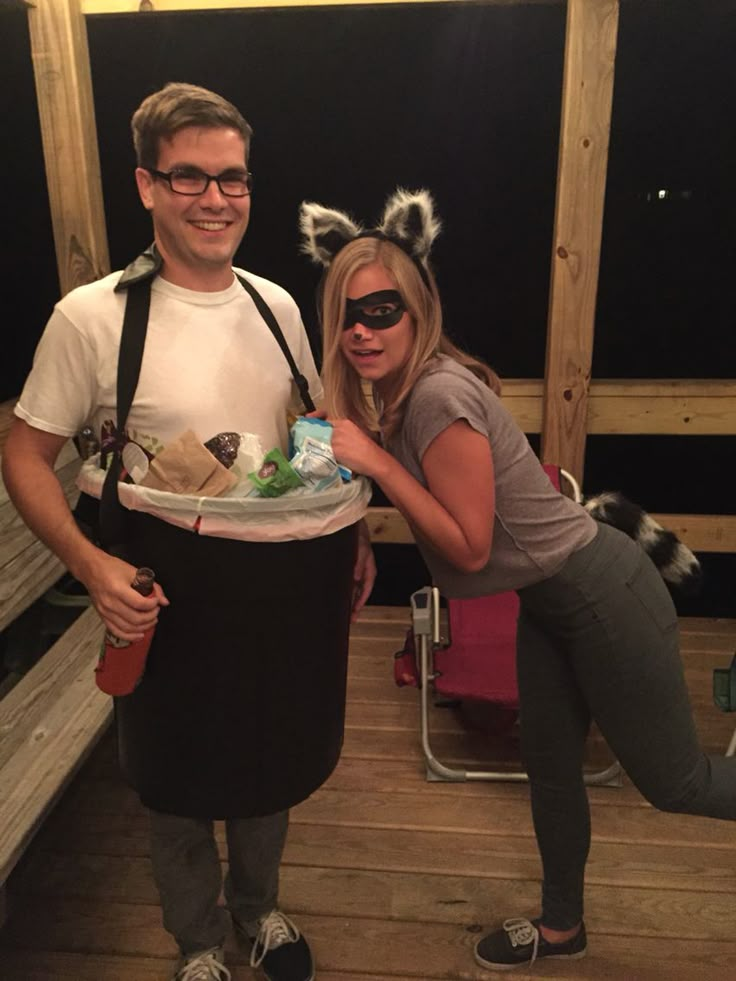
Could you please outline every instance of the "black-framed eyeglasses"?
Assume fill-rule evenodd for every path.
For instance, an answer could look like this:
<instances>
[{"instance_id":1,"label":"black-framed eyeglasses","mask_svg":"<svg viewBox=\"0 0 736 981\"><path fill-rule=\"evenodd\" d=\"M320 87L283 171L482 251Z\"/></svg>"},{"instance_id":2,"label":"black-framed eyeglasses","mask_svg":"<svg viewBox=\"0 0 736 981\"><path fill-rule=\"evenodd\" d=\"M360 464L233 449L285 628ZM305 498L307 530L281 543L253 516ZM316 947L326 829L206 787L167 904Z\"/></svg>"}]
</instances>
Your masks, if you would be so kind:
<instances>
[{"instance_id":1,"label":"black-framed eyeglasses","mask_svg":"<svg viewBox=\"0 0 736 981\"><path fill-rule=\"evenodd\" d=\"M150 174L167 182L173 193L189 196L198 196L204 194L212 181L216 183L221 193L227 197L245 197L251 193L253 184L253 176L250 172L237 170L227 170L217 175L210 175L196 168L176 168L168 172L164 172L151 168L146 168Z\"/></svg>"}]
</instances>

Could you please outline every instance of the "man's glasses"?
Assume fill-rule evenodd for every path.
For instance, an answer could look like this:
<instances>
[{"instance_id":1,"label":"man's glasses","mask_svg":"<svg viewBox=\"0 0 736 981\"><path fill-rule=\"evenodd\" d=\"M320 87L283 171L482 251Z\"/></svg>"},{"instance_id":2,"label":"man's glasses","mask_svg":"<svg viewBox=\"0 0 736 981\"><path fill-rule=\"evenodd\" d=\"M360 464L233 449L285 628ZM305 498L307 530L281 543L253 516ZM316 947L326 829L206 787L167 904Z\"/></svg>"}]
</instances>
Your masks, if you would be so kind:
<instances>
[{"instance_id":1,"label":"man's glasses","mask_svg":"<svg viewBox=\"0 0 736 981\"><path fill-rule=\"evenodd\" d=\"M146 168L151 175L167 182L172 192L188 196L198 196L204 194L212 181L216 183L222 195L229 197L244 197L250 194L253 186L253 175L246 171L225 171L218 175L211 175L195 168L179 168L164 172L151 168Z\"/></svg>"}]
</instances>

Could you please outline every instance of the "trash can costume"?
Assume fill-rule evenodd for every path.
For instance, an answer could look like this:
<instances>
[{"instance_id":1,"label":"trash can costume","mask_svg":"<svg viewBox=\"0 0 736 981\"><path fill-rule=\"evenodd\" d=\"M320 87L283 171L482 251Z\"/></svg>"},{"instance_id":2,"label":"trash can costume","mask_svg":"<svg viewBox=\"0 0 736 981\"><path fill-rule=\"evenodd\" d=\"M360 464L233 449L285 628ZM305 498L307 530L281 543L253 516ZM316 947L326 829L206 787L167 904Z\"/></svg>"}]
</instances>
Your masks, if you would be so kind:
<instances>
[{"instance_id":1,"label":"trash can costume","mask_svg":"<svg viewBox=\"0 0 736 981\"><path fill-rule=\"evenodd\" d=\"M114 700L122 770L145 804L153 810L185 817L232 818L274 814L303 800L324 782L338 761L343 735L347 652L357 531L370 492L361 480L326 495L310 507L304 499L186 498L129 485L118 485L127 516L122 556L133 565L153 568L172 605L162 608L142 681L131 695ZM33 373L19 401L18 414L32 425L70 437L88 423L99 433L102 421L116 418L117 356L126 301L125 286L146 277L151 280L148 327L135 397L125 426L128 437L152 453L190 427L204 440L227 430L258 432L266 449L287 444L286 408L301 408L288 363L252 299L237 279L222 293L191 293L156 276L160 259L151 248L125 270L72 292L58 303L39 347ZM288 294L273 283L235 269L256 287L276 316L295 361L316 398L321 388L298 310ZM80 473L80 487L87 496L100 497L105 474L90 460ZM92 294L96 315L90 316Z\"/></svg>"}]
</instances>

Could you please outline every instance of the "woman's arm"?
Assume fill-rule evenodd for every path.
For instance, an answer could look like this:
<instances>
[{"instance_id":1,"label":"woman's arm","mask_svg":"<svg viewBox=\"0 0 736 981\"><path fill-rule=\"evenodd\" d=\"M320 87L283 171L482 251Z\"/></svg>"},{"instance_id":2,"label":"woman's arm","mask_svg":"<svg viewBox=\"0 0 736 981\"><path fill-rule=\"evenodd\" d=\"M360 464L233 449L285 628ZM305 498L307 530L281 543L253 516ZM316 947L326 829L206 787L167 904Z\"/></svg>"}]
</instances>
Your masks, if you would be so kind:
<instances>
[{"instance_id":1,"label":"woman's arm","mask_svg":"<svg viewBox=\"0 0 736 981\"><path fill-rule=\"evenodd\" d=\"M330 420L333 425L332 445L337 459L346 466L375 480L389 499L405 517L419 536L426 540L460 571L468 573L479 571L488 563L491 547L495 498L492 454L487 437L475 430L465 420L457 420L436 436L426 451L421 463L428 485L428 491L390 455L349 420Z\"/></svg>"}]
</instances>

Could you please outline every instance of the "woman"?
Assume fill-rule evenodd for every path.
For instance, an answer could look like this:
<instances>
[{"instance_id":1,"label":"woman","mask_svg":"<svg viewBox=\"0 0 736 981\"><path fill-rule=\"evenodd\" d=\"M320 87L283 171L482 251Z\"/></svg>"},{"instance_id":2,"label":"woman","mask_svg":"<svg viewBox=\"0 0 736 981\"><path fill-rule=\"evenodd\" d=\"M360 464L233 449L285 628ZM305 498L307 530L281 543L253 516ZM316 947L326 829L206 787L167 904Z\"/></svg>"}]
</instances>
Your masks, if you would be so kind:
<instances>
[{"instance_id":1,"label":"woman","mask_svg":"<svg viewBox=\"0 0 736 981\"><path fill-rule=\"evenodd\" d=\"M708 758L698 746L680 660L676 610L659 573L640 545L616 529L597 522L582 508L554 490L521 431L498 399L498 379L488 367L459 351L442 332L440 300L426 260L439 226L428 192L400 192L389 202L380 228L364 231L343 214L310 203L302 206L303 249L327 267L322 296L324 347L323 376L336 456L341 463L374 479L410 523L436 584L447 597L471 597L515 588L520 598L517 652L523 762L529 774L534 825L543 864L542 911L536 920L510 919L475 945L476 962L489 970L528 965L541 958L580 958L587 951L583 912L583 882L590 837L589 810L582 772L584 744L592 717L637 788L654 805L664 810L736 820L736 758ZM379 444L368 389L372 389L380 430Z\"/></svg>"}]
</instances>

